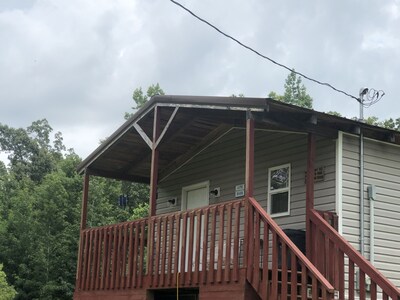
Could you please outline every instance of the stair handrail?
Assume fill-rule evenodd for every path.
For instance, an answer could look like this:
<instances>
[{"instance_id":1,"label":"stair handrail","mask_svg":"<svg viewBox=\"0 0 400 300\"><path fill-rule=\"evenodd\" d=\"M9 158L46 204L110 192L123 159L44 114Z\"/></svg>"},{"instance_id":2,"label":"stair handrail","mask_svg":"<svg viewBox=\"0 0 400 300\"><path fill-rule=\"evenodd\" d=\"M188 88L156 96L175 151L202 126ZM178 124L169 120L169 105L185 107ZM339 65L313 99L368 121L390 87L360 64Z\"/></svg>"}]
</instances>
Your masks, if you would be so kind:
<instances>
[{"instance_id":1,"label":"stair handrail","mask_svg":"<svg viewBox=\"0 0 400 300\"><path fill-rule=\"evenodd\" d=\"M321 284L328 293L333 294L335 290L333 286L311 262L300 250L291 240L284 232L281 228L269 215L260 205L255 198L249 196L248 200L249 204L259 213L261 218L273 229L282 240L284 240L287 245L296 256L304 265L310 272Z\"/></svg>"},{"instance_id":2,"label":"stair handrail","mask_svg":"<svg viewBox=\"0 0 400 300\"><path fill-rule=\"evenodd\" d=\"M400 299L400 290L390 281L382 274L366 259L344 238L332 227L324 220L316 210L312 209L310 215L310 219L318 228L320 230L331 239L338 248L345 254L367 275L382 289L382 291L392 298L395 299Z\"/></svg>"}]
</instances>

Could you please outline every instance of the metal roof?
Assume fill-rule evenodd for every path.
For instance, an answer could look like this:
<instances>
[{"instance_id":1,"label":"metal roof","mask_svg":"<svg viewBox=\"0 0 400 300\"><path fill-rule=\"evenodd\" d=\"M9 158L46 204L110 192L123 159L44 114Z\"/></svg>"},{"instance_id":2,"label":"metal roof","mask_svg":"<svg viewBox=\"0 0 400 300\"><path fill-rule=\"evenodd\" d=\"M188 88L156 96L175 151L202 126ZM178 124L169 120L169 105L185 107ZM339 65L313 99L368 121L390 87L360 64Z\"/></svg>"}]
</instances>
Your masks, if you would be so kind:
<instances>
[{"instance_id":1,"label":"metal roof","mask_svg":"<svg viewBox=\"0 0 400 300\"><path fill-rule=\"evenodd\" d=\"M160 153L159 162L159 171L161 175L175 167L184 160L187 154L197 150L209 142L233 127L245 127L246 111L251 111L256 122L256 128L261 128L292 131L297 132L313 132L318 135L336 138L338 131L358 134L361 129L365 137L385 141L391 143L400 144L400 132L366 124L350 119L335 116L291 105L268 98L230 97L190 96L180 96L166 95L153 97L82 162L76 169L81 173L86 169L92 174L119 179L140 182L148 182L150 177L151 149L142 136L152 138L153 124L153 108L157 106L161 107L160 125L161 129L168 127L159 146ZM172 121L169 121L176 108L178 109Z\"/></svg>"}]
</instances>

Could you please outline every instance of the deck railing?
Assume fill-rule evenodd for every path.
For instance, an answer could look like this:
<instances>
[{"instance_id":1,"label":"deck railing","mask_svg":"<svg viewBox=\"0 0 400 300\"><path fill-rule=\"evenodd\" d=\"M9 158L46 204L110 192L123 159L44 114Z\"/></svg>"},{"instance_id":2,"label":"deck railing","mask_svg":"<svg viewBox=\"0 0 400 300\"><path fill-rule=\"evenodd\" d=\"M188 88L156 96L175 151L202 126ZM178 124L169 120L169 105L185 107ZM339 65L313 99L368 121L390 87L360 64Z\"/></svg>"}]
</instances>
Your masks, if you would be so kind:
<instances>
[{"instance_id":1,"label":"deck railing","mask_svg":"<svg viewBox=\"0 0 400 300\"><path fill-rule=\"evenodd\" d=\"M387 279L367 260L342 237L317 211L313 210L310 216L312 235L312 239L311 259L320 271L339 292L339 299L347 299L351 300L358 299L362 300L367 299L391 299L400 300L400 291ZM347 272L347 284L344 276Z\"/></svg>"},{"instance_id":2,"label":"deck railing","mask_svg":"<svg viewBox=\"0 0 400 300\"><path fill-rule=\"evenodd\" d=\"M244 201L240 200L210 206L193 210L148 218L140 220L101 227L86 229L81 232L81 249L78 274L76 286L80 290L96 290L123 289L149 287L194 286L207 283L235 282L239 280L239 270L243 265L243 252L240 247L243 240L244 222Z\"/></svg>"},{"instance_id":3,"label":"deck railing","mask_svg":"<svg viewBox=\"0 0 400 300\"><path fill-rule=\"evenodd\" d=\"M265 211L255 199L249 198L248 217L248 223L246 231L246 235L248 247L247 252L247 279L263 299L306 299L333 299L334 293L334 288L312 264L300 250L296 247L279 226ZM259 236L263 242L259 243ZM260 258L264 259L261 263Z\"/></svg>"}]
</instances>

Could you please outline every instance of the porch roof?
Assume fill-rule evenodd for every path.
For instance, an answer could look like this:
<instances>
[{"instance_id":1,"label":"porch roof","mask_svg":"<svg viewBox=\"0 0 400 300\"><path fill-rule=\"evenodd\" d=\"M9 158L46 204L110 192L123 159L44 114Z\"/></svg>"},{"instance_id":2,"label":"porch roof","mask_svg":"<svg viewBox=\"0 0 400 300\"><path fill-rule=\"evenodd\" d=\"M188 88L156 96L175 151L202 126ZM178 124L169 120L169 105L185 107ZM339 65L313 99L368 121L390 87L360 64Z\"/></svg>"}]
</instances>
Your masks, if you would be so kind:
<instances>
[{"instance_id":1,"label":"porch roof","mask_svg":"<svg viewBox=\"0 0 400 300\"><path fill-rule=\"evenodd\" d=\"M159 169L160 179L215 139L233 127L245 127L246 113L250 111L256 123L256 128L291 131L296 132L313 132L318 135L336 138L338 131L358 134L361 129L365 137L381 140L391 143L400 144L400 136L399 132L365 124L357 121L331 115L287 104L268 98L191 96L178 96L166 95L164 96L155 96L149 101L118 129L80 164L77 169L80 174L86 169L90 174L117 179L146 183L150 182L151 152L151 143L153 132L154 106L160 106L160 126L161 138L158 145L159 153Z\"/></svg>"}]
</instances>

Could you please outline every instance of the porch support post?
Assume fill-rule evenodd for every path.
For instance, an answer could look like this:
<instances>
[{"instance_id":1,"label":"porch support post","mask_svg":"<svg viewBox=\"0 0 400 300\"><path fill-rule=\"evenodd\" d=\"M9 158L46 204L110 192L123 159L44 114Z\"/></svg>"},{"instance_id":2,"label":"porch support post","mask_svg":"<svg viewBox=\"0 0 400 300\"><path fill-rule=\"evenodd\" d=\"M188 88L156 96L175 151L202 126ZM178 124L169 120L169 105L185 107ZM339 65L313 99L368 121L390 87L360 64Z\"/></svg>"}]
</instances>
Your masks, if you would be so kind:
<instances>
[{"instance_id":1,"label":"porch support post","mask_svg":"<svg viewBox=\"0 0 400 300\"><path fill-rule=\"evenodd\" d=\"M83 182L83 192L81 210L81 214L80 233L78 249L78 259L76 273L76 288L80 288L81 286L82 259L83 251L83 239L82 232L85 228L86 230L87 222L87 205L88 201L89 183L89 173L87 169L85 169L84 177Z\"/></svg>"},{"instance_id":2,"label":"porch support post","mask_svg":"<svg viewBox=\"0 0 400 300\"><path fill-rule=\"evenodd\" d=\"M150 188L150 216L154 216L156 213L156 202L157 194L158 174L158 164L159 152L157 148L157 141L159 137L160 133L160 128L159 124L160 118L159 107L155 105L154 112L153 130L152 149L151 167Z\"/></svg>"},{"instance_id":3,"label":"porch support post","mask_svg":"<svg viewBox=\"0 0 400 300\"><path fill-rule=\"evenodd\" d=\"M245 194L246 198L253 197L254 189L254 120L252 115L250 111L247 112L246 129L246 151L245 174Z\"/></svg>"},{"instance_id":4,"label":"porch support post","mask_svg":"<svg viewBox=\"0 0 400 300\"><path fill-rule=\"evenodd\" d=\"M83 189L82 203L81 210L81 222L80 229L82 230L86 229L87 223L87 205L88 201L89 183L89 174L87 170L86 169L84 174Z\"/></svg>"},{"instance_id":5,"label":"porch support post","mask_svg":"<svg viewBox=\"0 0 400 300\"><path fill-rule=\"evenodd\" d=\"M306 254L309 259L313 262L311 257L312 253L312 234L311 229L312 231L310 220L310 215L311 211L314 207L314 181L315 159L315 136L313 133L309 133L308 136L307 166L306 189Z\"/></svg>"}]
</instances>

